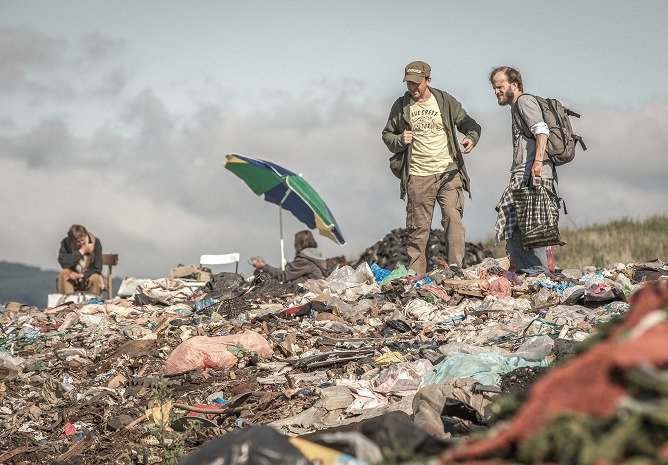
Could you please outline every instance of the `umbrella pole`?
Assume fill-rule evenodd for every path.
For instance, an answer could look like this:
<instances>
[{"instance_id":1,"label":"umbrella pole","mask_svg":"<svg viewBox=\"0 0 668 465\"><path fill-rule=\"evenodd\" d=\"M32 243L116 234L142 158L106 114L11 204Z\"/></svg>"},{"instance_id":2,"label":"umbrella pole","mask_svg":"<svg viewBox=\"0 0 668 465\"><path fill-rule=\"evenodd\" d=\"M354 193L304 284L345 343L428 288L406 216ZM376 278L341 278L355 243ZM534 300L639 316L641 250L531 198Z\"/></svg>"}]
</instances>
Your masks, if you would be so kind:
<instances>
[{"instance_id":1,"label":"umbrella pole","mask_svg":"<svg viewBox=\"0 0 668 465\"><path fill-rule=\"evenodd\" d=\"M283 230L282 223L282 206L285 201L290 193L290 189L287 189L279 206L279 219L280 237L281 259L281 270L285 272L285 266L286 262L284 252ZM284 181L285 183L285 178Z\"/></svg>"},{"instance_id":2,"label":"umbrella pole","mask_svg":"<svg viewBox=\"0 0 668 465\"><path fill-rule=\"evenodd\" d=\"M279 206L279 221L280 237L280 241L281 263L281 270L285 272L285 266L284 245L283 237L282 218L282 208L283 207Z\"/></svg>"}]
</instances>

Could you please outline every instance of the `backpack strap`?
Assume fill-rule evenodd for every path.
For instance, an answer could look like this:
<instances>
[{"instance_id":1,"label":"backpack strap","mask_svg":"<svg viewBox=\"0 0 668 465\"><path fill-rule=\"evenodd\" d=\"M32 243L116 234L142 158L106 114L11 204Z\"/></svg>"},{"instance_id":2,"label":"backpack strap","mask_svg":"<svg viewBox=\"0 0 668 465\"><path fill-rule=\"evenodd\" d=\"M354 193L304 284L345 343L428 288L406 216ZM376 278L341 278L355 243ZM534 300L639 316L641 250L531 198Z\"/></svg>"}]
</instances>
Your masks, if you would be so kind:
<instances>
[{"instance_id":1,"label":"backpack strap","mask_svg":"<svg viewBox=\"0 0 668 465\"><path fill-rule=\"evenodd\" d=\"M582 137L578 135L573 134L572 136L575 142L575 144L576 146L579 142L582 148L584 152L585 150L586 152L587 148Z\"/></svg>"},{"instance_id":2,"label":"backpack strap","mask_svg":"<svg viewBox=\"0 0 668 465\"><path fill-rule=\"evenodd\" d=\"M403 96L398 99L401 100L401 104L400 109L398 115L397 115L399 119L398 120L397 130L399 134L403 133L406 128L406 124L404 119L403 116L403 110L406 104L406 95L404 94Z\"/></svg>"},{"instance_id":3,"label":"backpack strap","mask_svg":"<svg viewBox=\"0 0 668 465\"><path fill-rule=\"evenodd\" d=\"M528 138L535 139L535 137L532 133L528 125L522 116L519 112L517 108L518 104L520 98L526 95L533 96L532 94L523 93L523 94L519 96L515 103L514 102L512 106L511 111L513 118L516 122L520 128L521 132Z\"/></svg>"}]
</instances>

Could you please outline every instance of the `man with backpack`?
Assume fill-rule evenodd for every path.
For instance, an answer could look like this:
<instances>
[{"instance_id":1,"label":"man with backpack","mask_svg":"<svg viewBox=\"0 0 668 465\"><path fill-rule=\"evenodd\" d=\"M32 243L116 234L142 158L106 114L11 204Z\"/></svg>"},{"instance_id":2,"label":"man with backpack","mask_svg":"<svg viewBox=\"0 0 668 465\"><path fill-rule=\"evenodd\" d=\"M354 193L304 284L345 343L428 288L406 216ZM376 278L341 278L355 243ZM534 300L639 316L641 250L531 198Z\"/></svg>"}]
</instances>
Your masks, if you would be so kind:
<instances>
[{"instance_id":1,"label":"man with backpack","mask_svg":"<svg viewBox=\"0 0 668 465\"><path fill-rule=\"evenodd\" d=\"M548 271L548 261L545 247L525 248L518 221L513 195L513 191L530 185L543 187L553 194L556 201L557 180L554 163L547 155L547 146L550 129L547 125L537 98L532 95L524 94L521 73L515 69L504 65L491 71L489 78L500 106L511 105L513 152L510 181L496 208L498 214L495 230L496 244L506 240L506 247L514 269L536 271Z\"/></svg>"},{"instance_id":2,"label":"man with backpack","mask_svg":"<svg viewBox=\"0 0 668 465\"><path fill-rule=\"evenodd\" d=\"M429 239L434 208L437 200L441 208L442 222L447 244L447 262L454 273L463 277L462 269L465 250L465 228L462 221L464 204L464 191L469 192L469 178L467 174L462 153L469 154L480 138L481 127L463 108L460 102L446 92L430 87L431 77L431 66L423 61L413 61L405 67L404 81L408 90L394 102L386 125L382 132L382 140L394 155L390 159L390 169L400 180L400 196L402 200L408 193L406 227L410 236L407 251L409 259L409 268L421 275L427 271L427 244ZM461 149L457 141L456 130L465 136L461 141Z\"/></svg>"}]
</instances>

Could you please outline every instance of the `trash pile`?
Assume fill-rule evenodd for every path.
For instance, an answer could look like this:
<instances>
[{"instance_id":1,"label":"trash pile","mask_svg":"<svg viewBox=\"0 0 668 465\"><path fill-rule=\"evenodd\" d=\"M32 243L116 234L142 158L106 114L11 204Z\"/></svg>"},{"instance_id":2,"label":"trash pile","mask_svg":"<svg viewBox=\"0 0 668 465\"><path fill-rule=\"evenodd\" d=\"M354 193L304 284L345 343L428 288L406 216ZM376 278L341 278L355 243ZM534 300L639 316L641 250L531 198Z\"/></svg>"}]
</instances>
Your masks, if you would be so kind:
<instances>
[{"instance_id":1,"label":"trash pile","mask_svg":"<svg viewBox=\"0 0 668 465\"><path fill-rule=\"evenodd\" d=\"M351 265L356 267L365 262L370 265L375 263L383 268L393 269L400 264L408 264L409 260L406 250L409 237L407 230L403 228L393 230L380 240L365 250L358 260ZM444 231L440 229L436 230L431 229L427 245L427 270L445 266L444 261L447 256L447 245ZM479 263L485 258L493 257L492 251L484 248L481 243L474 243L466 242L463 266L468 267Z\"/></svg>"},{"instance_id":2,"label":"trash pile","mask_svg":"<svg viewBox=\"0 0 668 465\"><path fill-rule=\"evenodd\" d=\"M263 274L247 278L231 273L215 274L206 285L182 279L166 278L141 283L129 299L94 300L39 310L13 302L0 306L0 464L83 463L185 464L213 463L336 464L411 463L522 462L594 463L601 456L613 464L631 456L655 463L668 458L667 392L668 340L666 265L660 262L613 265L606 269L587 268L528 276L509 271L506 262L487 257L456 275L448 268L417 277L401 266L389 270L378 263L340 266L328 277L298 285L282 284Z\"/></svg>"}]
</instances>

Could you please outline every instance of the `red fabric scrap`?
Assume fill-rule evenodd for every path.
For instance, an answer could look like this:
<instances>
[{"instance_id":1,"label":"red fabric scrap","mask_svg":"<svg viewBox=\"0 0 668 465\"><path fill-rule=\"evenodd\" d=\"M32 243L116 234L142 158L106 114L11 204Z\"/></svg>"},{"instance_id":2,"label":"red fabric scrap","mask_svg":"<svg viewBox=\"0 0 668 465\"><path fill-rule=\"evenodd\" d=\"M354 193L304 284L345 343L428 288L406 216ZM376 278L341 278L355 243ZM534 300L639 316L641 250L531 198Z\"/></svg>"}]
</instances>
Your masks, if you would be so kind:
<instances>
[{"instance_id":1,"label":"red fabric scrap","mask_svg":"<svg viewBox=\"0 0 668 465\"><path fill-rule=\"evenodd\" d=\"M64 426L64 434L69 437L70 436L72 436L76 434L76 427L71 423L66 423Z\"/></svg>"},{"instance_id":2,"label":"red fabric scrap","mask_svg":"<svg viewBox=\"0 0 668 465\"><path fill-rule=\"evenodd\" d=\"M303 305L287 308L283 311L285 316L293 316L297 314L306 304L303 304Z\"/></svg>"},{"instance_id":3,"label":"red fabric scrap","mask_svg":"<svg viewBox=\"0 0 668 465\"><path fill-rule=\"evenodd\" d=\"M216 410L216 411L227 408L225 406L218 404L208 405L210 404L204 404L196 403L191 406L193 407L203 409L212 410ZM208 419L212 419L217 416L214 414L203 414L199 412L190 411L186 416L191 417L199 417L203 415Z\"/></svg>"}]
</instances>

